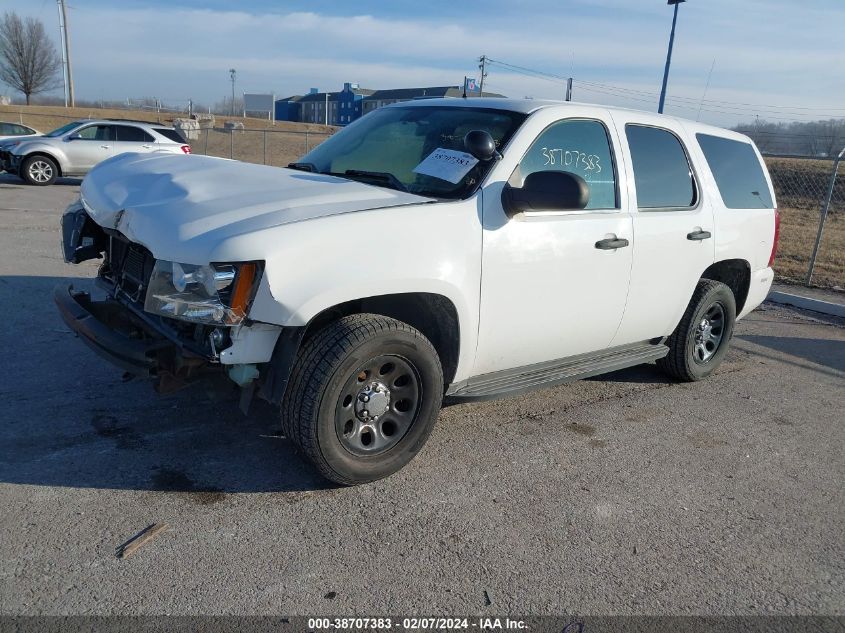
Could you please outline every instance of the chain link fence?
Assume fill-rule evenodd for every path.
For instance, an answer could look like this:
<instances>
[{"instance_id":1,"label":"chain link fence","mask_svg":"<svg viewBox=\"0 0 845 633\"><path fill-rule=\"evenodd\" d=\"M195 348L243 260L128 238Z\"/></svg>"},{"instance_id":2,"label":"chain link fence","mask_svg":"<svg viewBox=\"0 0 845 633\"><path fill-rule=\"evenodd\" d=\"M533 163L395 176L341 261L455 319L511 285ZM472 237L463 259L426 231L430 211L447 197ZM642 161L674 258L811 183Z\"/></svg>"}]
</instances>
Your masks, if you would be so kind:
<instances>
[{"instance_id":1,"label":"chain link fence","mask_svg":"<svg viewBox=\"0 0 845 633\"><path fill-rule=\"evenodd\" d=\"M779 247L775 265L776 276L784 281L845 289L845 176L841 173L844 169L840 158L826 158L765 155L765 160L773 182L781 219Z\"/></svg>"},{"instance_id":2,"label":"chain link fence","mask_svg":"<svg viewBox=\"0 0 845 633\"><path fill-rule=\"evenodd\" d=\"M777 196L781 220L780 243L775 268L777 278L784 281L845 289L845 188L844 161L833 158L806 157L764 154ZM218 126L197 130L197 138L188 139L194 153L282 167L295 161L331 135L333 129L315 125L298 125L297 130L272 128L229 129L219 126L227 117L218 117ZM75 118L58 112L42 113L16 108L2 108L0 112L0 120L17 121L46 131ZM92 118L106 117L125 118L127 113L103 111L93 108L85 113ZM169 125L173 115L163 113L148 113L144 118ZM256 122L246 121L247 126ZM244 119L233 119L242 123Z\"/></svg>"},{"instance_id":3,"label":"chain link fence","mask_svg":"<svg viewBox=\"0 0 845 633\"><path fill-rule=\"evenodd\" d=\"M330 132L309 131L294 131L266 129L243 129L203 128L197 131L198 138L190 140L193 153L228 158L248 162L276 166L284 166L298 159L331 135Z\"/></svg>"}]
</instances>

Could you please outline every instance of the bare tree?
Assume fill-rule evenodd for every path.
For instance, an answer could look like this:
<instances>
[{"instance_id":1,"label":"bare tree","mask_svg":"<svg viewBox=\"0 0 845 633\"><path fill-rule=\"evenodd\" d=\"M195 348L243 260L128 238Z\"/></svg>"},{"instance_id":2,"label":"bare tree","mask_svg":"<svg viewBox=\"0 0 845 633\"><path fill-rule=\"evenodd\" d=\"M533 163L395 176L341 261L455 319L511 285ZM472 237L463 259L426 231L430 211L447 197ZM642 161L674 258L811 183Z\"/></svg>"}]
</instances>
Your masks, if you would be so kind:
<instances>
[{"instance_id":1,"label":"bare tree","mask_svg":"<svg viewBox=\"0 0 845 633\"><path fill-rule=\"evenodd\" d=\"M50 90L60 85L58 74L61 67L61 62L53 42L47 36L43 23L39 20L29 17L23 20L14 12L6 12L0 22L0 80L24 94L28 106L32 95Z\"/></svg>"}]
</instances>

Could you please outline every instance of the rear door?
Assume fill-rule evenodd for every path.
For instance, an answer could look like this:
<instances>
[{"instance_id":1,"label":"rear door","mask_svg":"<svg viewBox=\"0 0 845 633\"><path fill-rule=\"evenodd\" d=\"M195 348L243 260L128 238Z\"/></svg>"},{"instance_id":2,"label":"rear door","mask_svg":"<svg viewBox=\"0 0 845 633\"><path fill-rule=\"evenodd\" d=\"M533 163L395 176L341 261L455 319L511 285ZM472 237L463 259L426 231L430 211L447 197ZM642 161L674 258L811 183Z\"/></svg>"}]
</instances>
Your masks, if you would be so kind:
<instances>
[{"instance_id":1,"label":"rear door","mask_svg":"<svg viewBox=\"0 0 845 633\"><path fill-rule=\"evenodd\" d=\"M86 173L97 164L113 155L115 143L115 126L106 124L94 124L83 127L70 136L66 150L69 164L68 173L79 174Z\"/></svg>"},{"instance_id":2,"label":"rear door","mask_svg":"<svg viewBox=\"0 0 845 633\"><path fill-rule=\"evenodd\" d=\"M686 143L683 129L669 118L614 112L614 119L629 160L626 164L635 237L630 289L624 317L612 345L635 343L670 334L678 323L704 270L714 262L714 226L712 206L704 195Z\"/></svg>"},{"instance_id":3,"label":"rear door","mask_svg":"<svg viewBox=\"0 0 845 633\"><path fill-rule=\"evenodd\" d=\"M762 158L749 139L727 132L730 136L715 135L709 130L695 134L696 140L710 173L705 175L713 178L714 218L717 233L716 246L716 260L740 259L748 262L752 271L768 268L774 242L775 200Z\"/></svg>"},{"instance_id":4,"label":"rear door","mask_svg":"<svg viewBox=\"0 0 845 633\"><path fill-rule=\"evenodd\" d=\"M156 147L155 139L147 132L141 128L135 126L125 125L116 125L116 136L115 155L129 152L134 153L143 153L155 151Z\"/></svg>"}]
</instances>

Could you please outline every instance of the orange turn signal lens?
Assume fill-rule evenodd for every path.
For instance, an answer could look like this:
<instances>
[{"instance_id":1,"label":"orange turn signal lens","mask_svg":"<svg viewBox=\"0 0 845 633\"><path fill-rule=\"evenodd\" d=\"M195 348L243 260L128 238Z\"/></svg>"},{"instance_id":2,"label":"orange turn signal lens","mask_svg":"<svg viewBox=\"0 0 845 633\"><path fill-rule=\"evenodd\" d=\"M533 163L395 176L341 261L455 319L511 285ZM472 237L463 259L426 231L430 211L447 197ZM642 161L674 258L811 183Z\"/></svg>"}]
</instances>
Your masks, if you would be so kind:
<instances>
[{"instance_id":1,"label":"orange turn signal lens","mask_svg":"<svg viewBox=\"0 0 845 633\"><path fill-rule=\"evenodd\" d=\"M252 263L244 263L239 268L231 301L231 311L240 322L246 315L248 304L256 276L256 264Z\"/></svg>"}]
</instances>

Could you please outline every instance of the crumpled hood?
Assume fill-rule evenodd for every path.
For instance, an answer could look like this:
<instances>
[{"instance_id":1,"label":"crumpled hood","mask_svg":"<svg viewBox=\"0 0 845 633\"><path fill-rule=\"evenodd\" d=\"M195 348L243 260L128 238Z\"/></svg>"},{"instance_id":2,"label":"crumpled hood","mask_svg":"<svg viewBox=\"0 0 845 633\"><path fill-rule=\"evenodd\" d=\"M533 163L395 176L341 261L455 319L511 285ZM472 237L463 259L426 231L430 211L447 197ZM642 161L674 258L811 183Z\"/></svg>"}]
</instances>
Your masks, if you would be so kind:
<instances>
[{"instance_id":1,"label":"crumpled hood","mask_svg":"<svg viewBox=\"0 0 845 633\"><path fill-rule=\"evenodd\" d=\"M204 156L156 154L123 154L98 164L84 180L81 189L83 203L95 222L104 227L118 230L129 239L144 245L158 258L201 264L216 245L228 238L285 224L356 211L429 202L428 198L330 176Z\"/></svg>"}]
</instances>

